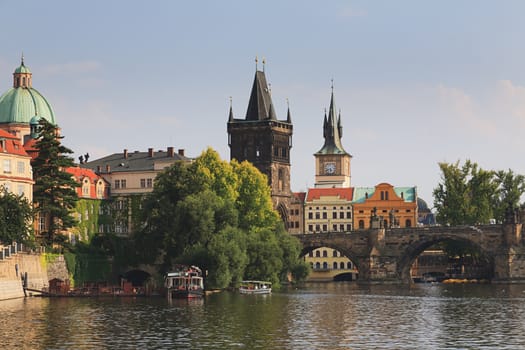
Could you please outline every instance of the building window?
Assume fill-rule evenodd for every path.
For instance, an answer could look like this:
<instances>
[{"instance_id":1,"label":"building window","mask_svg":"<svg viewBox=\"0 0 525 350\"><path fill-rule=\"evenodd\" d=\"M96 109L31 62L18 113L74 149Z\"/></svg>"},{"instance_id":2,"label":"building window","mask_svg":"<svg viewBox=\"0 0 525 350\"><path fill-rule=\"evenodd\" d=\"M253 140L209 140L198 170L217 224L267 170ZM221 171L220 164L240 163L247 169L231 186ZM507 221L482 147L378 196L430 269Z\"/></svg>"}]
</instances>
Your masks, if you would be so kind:
<instances>
[{"instance_id":1,"label":"building window","mask_svg":"<svg viewBox=\"0 0 525 350\"><path fill-rule=\"evenodd\" d=\"M407 214L408 213L412 211L409 209L406 210Z\"/></svg>"},{"instance_id":2,"label":"building window","mask_svg":"<svg viewBox=\"0 0 525 350\"><path fill-rule=\"evenodd\" d=\"M21 161L18 161L17 164L17 170L18 174L24 174L25 172L25 163Z\"/></svg>"},{"instance_id":3,"label":"building window","mask_svg":"<svg viewBox=\"0 0 525 350\"><path fill-rule=\"evenodd\" d=\"M321 213L323 214L322 217L323 215L323 219L327 219L327 213L325 212Z\"/></svg>"},{"instance_id":4,"label":"building window","mask_svg":"<svg viewBox=\"0 0 525 350\"><path fill-rule=\"evenodd\" d=\"M340 231L344 231L344 224L340 224Z\"/></svg>"},{"instance_id":5,"label":"building window","mask_svg":"<svg viewBox=\"0 0 525 350\"><path fill-rule=\"evenodd\" d=\"M308 231L311 232L313 232L313 225L309 225L308 227Z\"/></svg>"},{"instance_id":6,"label":"building window","mask_svg":"<svg viewBox=\"0 0 525 350\"><path fill-rule=\"evenodd\" d=\"M310 251L309 253L309 257L313 257L313 251Z\"/></svg>"},{"instance_id":7,"label":"building window","mask_svg":"<svg viewBox=\"0 0 525 350\"><path fill-rule=\"evenodd\" d=\"M140 179L140 186L141 188L145 188L146 186L146 179Z\"/></svg>"},{"instance_id":8,"label":"building window","mask_svg":"<svg viewBox=\"0 0 525 350\"><path fill-rule=\"evenodd\" d=\"M333 231L337 231L337 224L333 224L333 228L332 226Z\"/></svg>"},{"instance_id":9,"label":"building window","mask_svg":"<svg viewBox=\"0 0 525 350\"><path fill-rule=\"evenodd\" d=\"M411 227L411 220L410 219L406 219L405 226L406 227Z\"/></svg>"},{"instance_id":10,"label":"building window","mask_svg":"<svg viewBox=\"0 0 525 350\"><path fill-rule=\"evenodd\" d=\"M340 212L339 215L340 219L344 219L344 212Z\"/></svg>"},{"instance_id":11,"label":"building window","mask_svg":"<svg viewBox=\"0 0 525 350\"><path fill-rule=\"evenodd\" d=\"M352 269L352 264L349 260L349 262L347 262L347 269Z\"/></svg>"},{"instance_id":12,"label":"building window","mask_svg":"<svg viewBox=\"0 0 525 350\"><path fill-rule=\"evenodd\" d=\"M337 212L332 212L332 217L333 219L337 219Z\"/></svg>"},{"instance_id":13,"label":"building window","mask_svg":"<svg viewBox=\"0 0 525 350\"><path fill-rule=\"evenodd\" d=\"M315 213L315 218L318 219L320 219L320 213L318 212Z\"/></svg>"},{"instance_id":14,"label":"building window","mask_svg":"<svg viewBox=\"0 0 525 350\"><path fill-rule=\"evenodd\" d=\"M38 229L40 233L44 232L46 228L46 223L45 216L41 213L40 212L38 223Z\"/></svg>"},{"instance_id":15,"label":"building window","mask_svg":"<svg viewBox=\"0 0 525 350\"><path fill-rule=\"evenodd\" d=\"M308 213L308 218L311 219L313 219L313 213L311 212Z\"/></svg>"},{"instance_id":16,"label":"building window","mask_svg":"<svg viewBox=\"0 0 525 350\"><path fill-rule=\"evenodd\" d=\"M323 262L323 269L326 270L328 269L328 263L327 262Z\"/></svg>"},{"instance_id":17,"label":"building window","mask_svg":"<svg viewBox=\"0 0 525 350\"><path fill-rule=\"evenodd\" d=\"M114 185L115 189L119 189L120 187L120 180L115 180Z\"/></svg>"},{"instance_id":18,"label":"building window","mask_svg":"<svg viewBox=\"0 0 525 350\"><path fill-rule=\"evenodd\" d=\"M333 257L337 257L338 255L338 254L337 250L333 250Z\"/></svg>"},{"instance_id":19,"label":"building window","mask_svg":"<svg viewBox=\"0 0 525 350\"><path fill-rule=\"evenodd\" d=\"M319 270L320 268L320 264L318 261L315 265L315 268Z\"/></svg>"},{"instance_id":20,"label":"building window","mask_svg":"<svg viewBox=\"0 0 525 350\"><path fill-rule=\"evenodd\" d=\"M8 159L3 161L3 169L4 173L11 173L11 160Z\"/></svg>"},{"instance_id":21,"label":"building window","mask_svg":"<svg viewBox=\"0 0 525 350\"><path fill-rule=\"evenodd\" d=\"M337 262L333 262L333 268L335 271L338 267L338 266Z\"/></svg>"},{"instance_id":22,"label":"building window","mask_svg":"<svg viewBox=\"0 0 525 350\"><path fill-rule=\"evenodd\" d=\"M351 212L349 211L347 212L346 213L346 217L347 219L351 219L352 215L351 217Z\"/></svg>"},{"instance_id":23,"label":"building window","mask_svg":"<svg viewBox=\"0 0 525 350\"><path fill-rule=\"evenodd\" d=\"M348 230L346 231L351 231L351 224L347 224L346 229Z\"/></svg>"},{"instance_id":24,"label":"building window","mask_svg":"<svg viewBox=\"0 0 525 350\"><path fill-rule=\"evenodd\" d=\"M153 186L153 179L149 178L147 179L146 180L146 187L148 188L152 188Z\"/></svg>"},{"instance_id":25,"label":"building window","mask_svg":"<svg viewBox=\"0 0 525 350\"><path fill-rule=\"evenodd\" d=\"M323 250L323 257L328 257L328 254L326 250Z\"/></svg>"},{"instance_id":26,"label":"building window","mask_svg":"<svg viewBox=\"0 0 525 350\"><path fill-rule=\"evenodd\" d=\"M121 181L121 188L124 188L122 189L126 188L126 181L127 180L123 179Z\"/></svg>"},{"instance_id":27,"label":"building window","mask_svg":"<svg viewBox=\"0 0 525 350\"><path fill-rule=\"evenodd\" d=\"M320 232L320 225L318 224L316 224L316 232Z\"/></svg>"},{"instance_id":28,"label":"building window","mask_svg":"<svg viewBox=\"0 0 525 350\"><path fill-rule=\"evenodd\" d=\"M340 262L340 269L344 269L344 262Z\"/></svg>"},{"instance_id":29,"label":"building window","mask_svg":"<svg viewBox=\"0 0 525 350\"><path fill-rule=\"evenodd\" d=\"M365 225L364 220L359 220L358 226L359 224L359 229L364 229L365 227Z\"/></svg>"},{"instance_id":30,"label":"building window","mask_svg":"<svg viewBox=\"0 0 525 350\"><path fill-rule=\"evenodd\" d=\"M282 157L285 158L287 157L287 152L286 148L282 148Z\"/></svg>"},{"instance_id":31,"label":"building window","mask_svg":"<svg viewBox=\"0 0 525 350\"><path fill-rule=\"evenodd\" d=\"M317 256L315 257L320 257L320 252L318 249L315 254Z\"/></svg>"},{"instance_id":32,"label":"building window","mask_svg":"<svg viewBox=\"0 0 525 350\"><path fill-rule=\"evenodd\" d=\"M323 224L323 232L326 232L327 230L327 225L325 224Z\"/></svg>"}]
</instances>

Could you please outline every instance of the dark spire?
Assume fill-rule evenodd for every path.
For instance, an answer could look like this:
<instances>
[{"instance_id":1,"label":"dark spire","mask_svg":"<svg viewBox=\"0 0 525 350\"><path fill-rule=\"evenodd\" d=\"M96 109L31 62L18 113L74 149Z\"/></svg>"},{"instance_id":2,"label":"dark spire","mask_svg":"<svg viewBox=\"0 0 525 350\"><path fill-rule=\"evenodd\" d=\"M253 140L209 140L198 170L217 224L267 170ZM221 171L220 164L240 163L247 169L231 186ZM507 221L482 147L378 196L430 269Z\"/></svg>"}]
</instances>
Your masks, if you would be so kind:
<instances>
[{"instance_id":1,"label":"dark spire","mask_svg":"<svg viewBox=\"0 0 525 350\"><path fill-rule=\"evenodd\" d=\"M254 82L253 84L246 115L246 120L250 120L254 121L259 120L264 120L268 119L277 120L273 106L270 93L264 72L256 71Z\"/></svg>"},{"instance_id":2,"label":"dark spire","mask_svg":"<svg viewBox=\"0 0 525 350\"><path fill-rule=\"evenodd\" d=\"M229 118L229 122L232 122L234 120L232 106L232 98L230 95L230 103Z\"/></svg>"},{"instance_id":3,"label":"dark spire","mask_svg":"<svg viewBox=\"0 0 525 350\"><path fill-rule=\"evenodd\" d=\"M290 109L289 105L289 101L287 97L286 101L287 103L287 123L292 123Z\"/></svg>"},{"instance_id":4,"label":"dark spire","mask_svg":"<svg viewBox=\"0 0 525 350\"><path fill-rule=\"evenodd\" d=\"M338 129L340 138L344 137L343 136L342 128L343 129L341 122L341 112L339 109L338 122Z\"/></svg>"},{"instance_id":5,"label":"dark spire","mask_svg":"<svg viewBox=\"0 0 525 350\"><path fill-rule=\"evenodd\" d=\"M326 110L325 113L323 127L323 134L325 142L321 150L316 153L321 154L347 154L341 143L342 126L340 122L340 118L341 117L337 118L335 103L334 99L333 84L333 79L332 84L331 98L330 105L327 118L326 114Z\"/></svg>"}]
</instances>

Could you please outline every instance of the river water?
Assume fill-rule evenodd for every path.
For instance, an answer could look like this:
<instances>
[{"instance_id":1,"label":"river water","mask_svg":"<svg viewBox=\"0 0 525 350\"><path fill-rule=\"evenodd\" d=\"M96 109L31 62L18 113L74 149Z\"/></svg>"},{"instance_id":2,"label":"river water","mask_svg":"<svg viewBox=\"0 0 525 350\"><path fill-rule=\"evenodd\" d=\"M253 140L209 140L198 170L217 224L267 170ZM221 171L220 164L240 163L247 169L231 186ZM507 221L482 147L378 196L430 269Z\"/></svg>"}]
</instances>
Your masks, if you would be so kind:
<instances>
[{"instance_id":1,"label":"river water","mask_svg":"<svg viewBox=\"0 0 525 350\"><path fill-rule=\"evenodd\" d=\"M411 287L389 286L363 286L353 283L307 284L304 288L283 291L264 296L241 295L233 292L223 292L210 295L201 300L167 300L160 298L32 298L0 301L0 348L5 349L429 349L525 349L525 285L475 285L417 284Z\"/></svg>"}]
</instances>

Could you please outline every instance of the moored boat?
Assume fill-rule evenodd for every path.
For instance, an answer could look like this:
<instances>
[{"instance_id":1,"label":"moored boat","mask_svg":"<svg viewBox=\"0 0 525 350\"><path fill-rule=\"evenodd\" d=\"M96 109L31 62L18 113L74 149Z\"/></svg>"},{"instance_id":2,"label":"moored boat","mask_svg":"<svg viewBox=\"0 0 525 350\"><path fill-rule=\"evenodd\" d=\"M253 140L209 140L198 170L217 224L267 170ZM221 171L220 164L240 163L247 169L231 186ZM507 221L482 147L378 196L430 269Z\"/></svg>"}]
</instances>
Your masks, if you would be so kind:
<instances>
[{"instance_id":1,"label":"moored boat","mask_svg":"<svg viewBox=\"0 0 525 350\"><path fill-rule=\"evenodd\" d=\"M246 280L247 281L242 281L238 291L242 294L270 294L272 289L272 285L271 282L266 281Z\"/></svg>"},{"instance_id":2,"label":"moored boat","mask_svg":"<svg viewBox=\"0 0 525 350\"><path fill-rule=\"evenodd\" d=\"M201 269L195 266L188 267L181 267L175 271L167 273L165 280L165 285L167 289L169 299L174 298L198 298L204 296L204 283Z\"/></svg>"}]
</instances>

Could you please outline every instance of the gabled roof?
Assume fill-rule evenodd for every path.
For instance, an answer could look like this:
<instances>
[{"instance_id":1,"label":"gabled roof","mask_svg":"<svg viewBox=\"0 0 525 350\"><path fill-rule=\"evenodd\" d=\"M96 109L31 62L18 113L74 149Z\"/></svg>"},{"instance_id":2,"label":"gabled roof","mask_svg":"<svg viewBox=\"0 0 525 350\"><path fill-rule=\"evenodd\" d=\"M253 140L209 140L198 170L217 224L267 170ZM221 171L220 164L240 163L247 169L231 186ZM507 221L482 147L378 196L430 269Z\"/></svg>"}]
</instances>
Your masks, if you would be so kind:
<instances>
[{"instance_id":1,"label":"gabled roof","mask_svg":"<svg viewBox=\"0 0 525 350\"><path fill-rule=\"evenodd\" d=\"M115 153L105 157L84 163L79 166L82 168L88 168L96 172L108 173L107 169L108 165L111 173L124 172L149 171L153 171L159 168L158 164L173 163L177 161L191 161L191 159L183 155L176 153L171 154L165 151L158 151L154 152L153 150L150 152L141 152L137 151L128 153L127 151L120 153Z\"/></svg>"},{"instance_id":2,"label":"gabled roof","mask_svg":"<svg viewBox=\"0 0 525 350\"><path fill-rule=\"evenodd\" d=\"M17 137L11 134L4 130L0 129L0 140L3 140L3 142L0 142L0 152L4 152L8 154L18 155L23 156L28 156L27 152L22 145Z\"/></svg>"},{"instance_id":3,"label":"gabled roof","mask_svg":"<svg viewBox=\"0 0 525 350\"><path fill-rule=\"evenodd\" d=\"M76 188L77 195L81 198L85 198L87 197L84 193L82 188L83 182L86 178L89 180L89 185L90 189L88 198L93 199L106 199L108 196L108 192L109 184L99 175L89 169L82 168L78 167L72 167L66 168L66 172L72 175L79 184L79 187ZM97 189L96 184L101 180L104 182L105 186L103 194L103 198L97 198Z\"/></svg>"},{"instance_id":4,"label":"gabled roof","mask_svg":"<svg viewBox=\"0 0 525 350\"><path fill-rule=\"evenodd\" d=\"M254 121L271 119L272 120L277 120L273 106L270 93L264 72L260 71L256 71L254 82L253 84L246 115L246 120Z\"/></svg>"},{"instance_id":5,"label":"gabled roof","mask_svg":"<svg viewBox=\"0 0 525 350\"><path fill-rule=\"evenodd\" d=\"M396 195L404 200L404 202L413 202L416 200L416 196L417 192L416 187L393 187L392 185L385 183L381 183L373 187L355 187L354 192L353 203L364 203L368 199L372 197L376 191L378 187L385 187L392 188Z\"/></svg>"},{"instance_id":6,"label":"gabled roof","mask_svg":"<svg viewBox=\"0 0 525 350\"><path fill-rule=\"evenodd\" d=\"M339 197L340 199L344 199L348 201L352 201L354 188L312 188L308 190L306 201L310 202L314 200L320 200L321 196L326 197Z\"/></svg>"}]
</instances>

